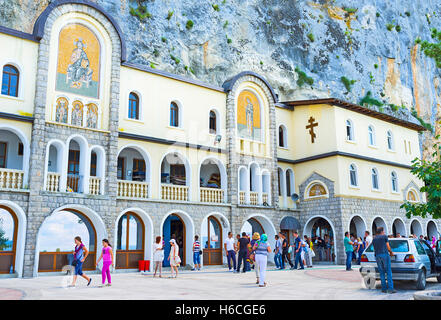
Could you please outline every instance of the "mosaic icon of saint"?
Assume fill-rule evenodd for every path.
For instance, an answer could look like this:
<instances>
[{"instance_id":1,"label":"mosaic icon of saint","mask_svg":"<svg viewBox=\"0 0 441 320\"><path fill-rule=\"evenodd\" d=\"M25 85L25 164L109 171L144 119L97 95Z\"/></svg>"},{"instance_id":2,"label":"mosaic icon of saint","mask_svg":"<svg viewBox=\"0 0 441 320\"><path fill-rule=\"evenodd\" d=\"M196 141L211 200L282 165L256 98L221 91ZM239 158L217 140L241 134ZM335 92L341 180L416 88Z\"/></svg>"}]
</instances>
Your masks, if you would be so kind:
<instances>
[{"instance_id":1,"label":"mosaic icon of saint","mask_svg":"<svg viewBox=\"0 0 441 320\"><path fill-rule=\"evenodd\" d=\"M63 123L67 123L67 115L68 117L67 111L68 107L67 106L68 103L66 99L62 98L61 98L57 100L56 117L56 121L59 122Z\"/></svg>"},{"instance_id":2,"label":"mosaic icon of saint","mask_svg":"<svg viewBox=\"0 0 441 320\"><path fill-rule=\"evenodd\" d=\"M66 80L68 83L71 79L71 87L76 88L80 88L84 82L88 88L92 79L92 75L93 71L90 67L90 63L85 50L87 46L80 37L79 39L74 41L75 46L76 48L72 51L71 60L71 64L68 65L67 72L67 76Z\"/></svg>"},{"instance_id":3,"label":"mosaic icon of saint","mask_svg":"<svg viewBox=\"0 0 441 320\"><path fill-rule=\"evenodd\" d=\"M83 107L81 103L79 102L74 102L72 111L71 124L74 125L78 126L82 126L83 112Z\"/></svg>"},{"instance_id":4,"label":"mosaic icon of saint","mask_svg":"<svg viewBox=\"0 0 441 320\"><path fill-rule=\"evenodd\" d=\"M92 104L90 104L88 105L87 122L87 127L92 128L97 128L97 123L98 119L97 109L96 105Z\"/></svg>"},{"instance_id":5,"label":"mosaic icon of saint","mask_svg":"<svg viewBox=\"0 0 441 320\"><path fill-rule=\"evenodd\" d=\"M254 110L253 105L248 97L247 99L246 97L247 105L245 109L246 117L247 134L251 137L253 136L253 132L254 120L253 122L254 116Z\"/></svg>"}]
</instances>

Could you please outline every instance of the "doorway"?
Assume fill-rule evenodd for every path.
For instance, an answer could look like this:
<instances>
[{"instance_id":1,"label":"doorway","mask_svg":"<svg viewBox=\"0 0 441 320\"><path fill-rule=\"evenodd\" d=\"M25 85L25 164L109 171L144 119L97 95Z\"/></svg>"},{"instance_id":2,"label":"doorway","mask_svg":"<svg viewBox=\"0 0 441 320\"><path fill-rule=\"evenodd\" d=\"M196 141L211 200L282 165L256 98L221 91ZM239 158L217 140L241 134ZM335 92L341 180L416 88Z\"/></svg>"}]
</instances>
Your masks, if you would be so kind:
<instances>
[{"instance_id":1,"label":"doorway","mask_svg":"<svg viewBox=\"0 0 441 320\"><path fill-rule=\"evenodd\" d=\"M205 265L218 265L222 264L222 258L223 260L222 251L222 242L223 244L222 235L222 227L218 219L213 216L207 218L207 223L203 226L202 237L202 241L201 245L203 249L203 260Z\"/></svg>"},{"instance_id":2,"label":"doorway","mask_svg":"<svg viewBox=\"0 0 441 320\"><path fill-rule=\"evenodd\" d=\"M179 216L175 214L170 214L167 218L164 223L163 228L164 250L164 256L163 267L168 267L171 265L167 259L170 253L170 245L169 243L171 239L175 239L179 247L179 255L181 259L181 265L184 266L186 265L185 257L186 243L186 235L185 224Z\"/></svg>"}]
</instances>

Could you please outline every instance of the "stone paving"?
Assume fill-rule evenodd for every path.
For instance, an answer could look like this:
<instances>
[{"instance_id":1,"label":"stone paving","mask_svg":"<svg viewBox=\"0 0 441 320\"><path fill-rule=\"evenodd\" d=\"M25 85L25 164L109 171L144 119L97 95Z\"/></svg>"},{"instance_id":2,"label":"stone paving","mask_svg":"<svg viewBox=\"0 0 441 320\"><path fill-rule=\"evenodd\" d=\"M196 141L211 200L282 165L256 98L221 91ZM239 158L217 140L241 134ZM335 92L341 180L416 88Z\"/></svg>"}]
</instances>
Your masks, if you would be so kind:
<instances>
[{"instance_id":1,"label":"stone paving","mask_svg":"<svg viewBox=\"0 0 441 320\"><path fill-rule=\"evenodd\" d=\"M0 279L0 299L47 299L51 300L62 299L84 299L88 300L101 299L141 299L145 300L160 299L184 300L189 299L235 299L239 297L244 300L275 299L312 299L316 300L327 299L360 299L364 300L383 299L413 299L414 288L412 283L399 282L395 284L398 293L390 295L381 293L378 281L376 290L365 289L358 269L347 273L342 266L320 266L312 269L291 271L287 270L281 271L272 269L268 271L267 276L268 287L260 289L255 283L255 272L234 274L220 268L211 268L201 271L182 271L176 279L166 278L170 275L169 271L164 273L165 278L153 278L151 274L144 275L136 272L126 273L116 273L112 274L113 286L102 288L98 287L102 277L98 274L92 274L93 281L88 288L84 279L78 278L77 288L67 288L67 284L72 280L69 276L41 276L36 278L22 279L15 278L7 279ZM427 290L441 289L441 284L436 283L436 279L428 279Z\"/></svg>"}]
</instances>

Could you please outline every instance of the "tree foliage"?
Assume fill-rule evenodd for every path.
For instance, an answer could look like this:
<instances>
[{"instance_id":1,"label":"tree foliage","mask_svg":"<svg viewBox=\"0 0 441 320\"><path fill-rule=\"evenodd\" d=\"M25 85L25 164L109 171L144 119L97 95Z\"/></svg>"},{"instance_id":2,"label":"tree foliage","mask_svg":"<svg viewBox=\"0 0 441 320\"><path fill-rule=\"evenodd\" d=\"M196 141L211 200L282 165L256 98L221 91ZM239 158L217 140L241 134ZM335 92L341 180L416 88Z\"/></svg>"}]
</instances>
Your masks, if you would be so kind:
<instances>
[{"instance_id":1,"label":"tree foliage","mask_svg":"<svg viewBox=\"0 0 441 320\"><path fill-rule=\"evenodd\" d=\"M419 37L415 42L422 45L421 46L421 47L426 56L427 56L434 59L437 67L441 69L441 32L434 28L432 28L431 31L431 36L436 42L432 43L425 40L423 42Z\"/></svg>"},{"instance_id":2,"label":"tree foliage","mask_svg":"<svg viewBox=\"0 0 441 320\"><path fill-rule=\"evenodd\" d=\"M406 215L409 219L412 216L419 216L425 218L426 216L430 216L435 219L441 218L441 145L436 144L432 147L436 150L432 154L433 159L430 161L418 159L414 159L412 162L412 167L411 172L425 183L420 189L420 192L425 193L427 198L427 203L411 203L407 201L400 207L406 209ZM439 139L438 135L435 139Z\"/></svg>"}]
</instances>

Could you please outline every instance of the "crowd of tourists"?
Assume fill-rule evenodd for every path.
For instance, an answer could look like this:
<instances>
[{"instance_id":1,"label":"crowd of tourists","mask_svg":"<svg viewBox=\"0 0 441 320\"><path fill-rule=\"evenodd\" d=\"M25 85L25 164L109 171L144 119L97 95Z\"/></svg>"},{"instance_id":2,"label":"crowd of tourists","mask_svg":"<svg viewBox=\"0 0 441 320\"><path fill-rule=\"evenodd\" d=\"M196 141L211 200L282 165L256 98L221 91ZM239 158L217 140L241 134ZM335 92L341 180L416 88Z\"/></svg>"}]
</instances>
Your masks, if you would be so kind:
<instances>
[{"instance_id":1,"label":"crowd of tourists","mask_svg":"<svg viewBox=\"0 0 441 320\"><path fill-rule=\"evenodd\" d=\"M302 238L295 230L292 234L293 242L289 244L286 233L280 232L274 238L274 249L270 246L267 235L254 232L251 237L245 232L234 237L231 231L224 243L224 253L227 259L229 271L235 273L254 271L256 275L256 284L260 287L266 287L266 273L268 262L268 254L273 252L275 268L283 271L289 263L290 270L302 270L313 267L313 258L317 255L318 261L333 259L333 243L331 238L325 234L323 240L320 236L309 237L305 234ZM369 231L365 231L364 238L359 237L345 231L344 244L346 255L346 270L351 272L353 263L359 265L364 251L371 243L373 244L381 280L383 292L394 293L390 261L390 257L393 253L389 245L388 239L406 237L398 233L394 235L385 235L384 228L378 227L376 237L371 236ZM88 287L93 279L82 272L83 264L89 253L79 236L74 238L75 248L71 264L74 270L73 281L69 286L74 287L78 276L85 278ZM96 263L97 267L102 259L103 262L101 269L102 273L102 286L111 286L110 266L114 267L114 256L112 248L108 240L103 238L102 243L103 247L102 252ZM164 251L165 243L161 236L157 236L153 248L153 277L158 276L162 279L162 267L164 259ZM176 240L172 238L169 242L170 252L167 258L171 268L171 278L177 278L181 260L179 252L179 246ZM193 271L201 271L201 259L202 251L199 236L195 235L192 247L193 255ZM413 234L409 237L425 241L435 252L436 248L436 237L418 236Z\"/></svg>"}]
</instances>

